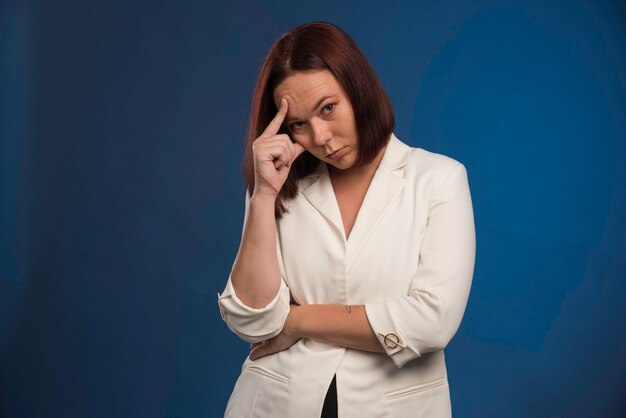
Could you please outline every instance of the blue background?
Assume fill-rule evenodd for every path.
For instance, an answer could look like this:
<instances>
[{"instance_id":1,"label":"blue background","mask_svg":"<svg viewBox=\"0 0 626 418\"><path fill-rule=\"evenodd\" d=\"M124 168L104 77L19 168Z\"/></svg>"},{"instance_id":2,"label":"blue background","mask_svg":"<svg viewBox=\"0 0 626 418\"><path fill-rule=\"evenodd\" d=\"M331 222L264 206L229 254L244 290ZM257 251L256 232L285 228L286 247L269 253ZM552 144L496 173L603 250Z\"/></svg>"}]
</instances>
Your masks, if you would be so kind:
<instances>
[{"instance_id":1,"label":"blue background","mask_svg":"<svg viewBox=\"0 0 626 418\"><path fill-rule=\"evenodd\" d=\"M240 164L252 90L262 58L279 35L304 21L327 20L345 29L363 49L392 99L397 119L396 135L407 143L456 158L467 166L476 219L477 259L471 296L461 328L446 350L454 417L626 417L626 140L626 4L622 1L457 1L321 2L19 1L2 2L0 24L0 417L220 417L249 347L229 332L218 313L215 294L223 289L237 250L242 226L244 188Z\"/></svg>"}]
</instances>

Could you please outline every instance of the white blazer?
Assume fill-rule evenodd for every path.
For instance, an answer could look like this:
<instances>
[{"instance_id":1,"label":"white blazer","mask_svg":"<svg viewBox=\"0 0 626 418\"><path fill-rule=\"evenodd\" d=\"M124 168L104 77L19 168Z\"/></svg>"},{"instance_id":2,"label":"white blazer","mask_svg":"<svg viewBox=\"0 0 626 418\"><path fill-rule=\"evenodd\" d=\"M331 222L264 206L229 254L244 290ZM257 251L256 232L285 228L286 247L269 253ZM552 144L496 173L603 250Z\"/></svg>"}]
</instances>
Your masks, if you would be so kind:
<instances>
[{"instance_id":1,"label":"white blazer","mask_svg":"<svg viewBox=\"0 0 626 418\"><path fill-rule=\"evenodd\" d=\"M279 334L289 311L290 298L300 304L339 304L364 305L369 322L387 353L373 353L331 345L303 338L287 350L252 361L246 359L227 406L225 417L320 418L325 395L332 378L336 373L339 417L422 417L434 418L451 416L450 396L443 350L459 328L469 295L475 261L475 235L473 211L466 170L463 164L449 157L406 145L392 134L363 202L350 235L346 240L340 213L325 163L321 162L314 173L300 180L298 196L287 204L288 212L277 223L277 248L282 281L278 294L266 307L257 309L246 306L237 298L229 278L218 303L222 317L231 330L247 342L261 341ZM246 197L246 216L250 202Z\"/></svg>"}]
</instances>

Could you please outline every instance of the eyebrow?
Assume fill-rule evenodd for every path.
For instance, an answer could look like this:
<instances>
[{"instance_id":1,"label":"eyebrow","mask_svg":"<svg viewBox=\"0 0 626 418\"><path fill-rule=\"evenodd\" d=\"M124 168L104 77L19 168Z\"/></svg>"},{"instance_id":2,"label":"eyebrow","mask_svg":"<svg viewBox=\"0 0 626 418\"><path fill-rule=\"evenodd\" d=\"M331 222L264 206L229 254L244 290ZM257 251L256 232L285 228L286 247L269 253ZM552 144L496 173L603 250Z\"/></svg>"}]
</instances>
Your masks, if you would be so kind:
<instances>
[{"instance_id":1,"label":"eyebrow","mask_svg":"<svg viewBox=\"0 0 626 418\"><path fill-rule=\"evenodd\" d=\"M327 95L323 97L322 97L312 109L312 111L316 110L324 101L337 95ZM285 117L288 122L291 122L295 120L299 120L296 118Z\"/></svg>"}]
</instances>

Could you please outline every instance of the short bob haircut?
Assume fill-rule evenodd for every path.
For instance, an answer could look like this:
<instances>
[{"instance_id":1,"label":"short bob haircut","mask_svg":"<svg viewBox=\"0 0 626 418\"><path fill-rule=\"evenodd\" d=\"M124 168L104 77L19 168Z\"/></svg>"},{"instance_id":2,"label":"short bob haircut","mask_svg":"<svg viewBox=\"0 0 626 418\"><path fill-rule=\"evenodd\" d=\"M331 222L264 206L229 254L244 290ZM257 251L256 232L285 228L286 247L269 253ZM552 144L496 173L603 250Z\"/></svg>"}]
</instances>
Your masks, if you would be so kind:
<instances>
[{"instance_id":1,"label":"short bob haircut","mask_svg":"<svg viewBox=\"0 0 626 418\"><path fill-rule=\"evenodd\" d=\"M252 144L263 132L278 111L273 98L274 89L288 77L296 72L327 69L332 73L342 87L352 106L358 138L358 155L354 167L362 166L372 161L381 149L387 144L394 129L395 120L391 103L379 80L362 52L351 38L342 30L336 26L325 22L314 22L301 25L282 35L274 44L263 61L252 100L244 163L244 173L250 197L254 190L254 165ZM275 213L276 218L280 218L286 212L285 201L296 196L298 189L298 180L314 171L320 161L315 157L306 151L294 161L287 178L276 200ZM278 133L289 133L284 123Z\"/></svg>"}]
</instances>

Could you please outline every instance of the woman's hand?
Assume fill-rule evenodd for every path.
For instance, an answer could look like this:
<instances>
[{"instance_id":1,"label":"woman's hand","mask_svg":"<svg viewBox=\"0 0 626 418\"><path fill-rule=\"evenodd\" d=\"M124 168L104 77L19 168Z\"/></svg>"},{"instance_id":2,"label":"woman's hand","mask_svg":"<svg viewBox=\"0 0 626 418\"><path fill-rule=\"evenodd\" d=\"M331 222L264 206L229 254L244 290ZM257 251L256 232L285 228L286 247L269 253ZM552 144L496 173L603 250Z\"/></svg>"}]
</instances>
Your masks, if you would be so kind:
<instances>
[{"instance_id":1,"label":"woman's hand","mask_svg":"<svg viewBox=\"0 0 626 418\"><path fill-rule=\"evenodd\" d=\"M252 147L254 159L255 181L254 194L258 193L271 196L275 198L279 193L283 185L287 178L292 162L305 150L302 146L296 143L292 142L289 136L285 134L277 134L283 122L288 110L288 104L287 99L281 99L280 108L277 114L264 131L253 143Z\"/></svg>"},{"instance_id":2,"label":"woman's hand","mask_svg":"<svg viewBox=\"0 0 626 418\"><path fill-rule=\"evenodd\" d=\"M296 331L297 327L295 325L295 311L299 305L292 304L286 321L282 331L276 336L266 341L255 343L251 345L251 351L249 355L251 360L255 360L261 357L279 352L287 349L297 342L301 338Z\"/></svg>"}]
</instances>

